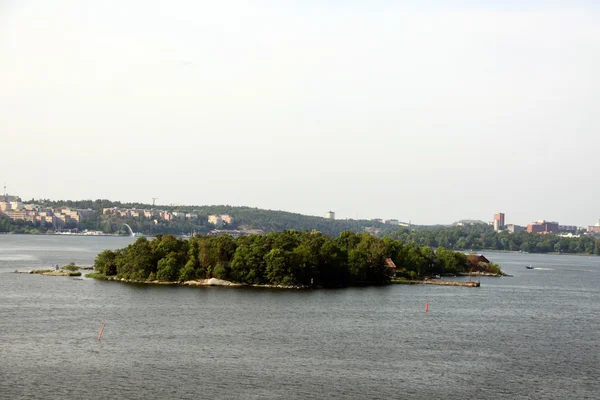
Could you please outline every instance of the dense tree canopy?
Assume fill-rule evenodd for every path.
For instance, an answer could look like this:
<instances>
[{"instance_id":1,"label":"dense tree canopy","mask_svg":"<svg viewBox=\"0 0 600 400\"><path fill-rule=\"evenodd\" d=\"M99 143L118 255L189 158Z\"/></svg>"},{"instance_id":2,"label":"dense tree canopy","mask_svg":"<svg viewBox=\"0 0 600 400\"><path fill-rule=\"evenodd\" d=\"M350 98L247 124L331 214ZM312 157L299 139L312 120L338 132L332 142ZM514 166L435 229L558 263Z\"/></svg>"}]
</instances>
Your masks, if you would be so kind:
<instances>
[{"instance_id":1,"label":"dense tree canopy","mask_svg":"<svg viewBox=\"0 0 600 400\"><path fill-rule=\"evenodd\" d=\"M317 232L303 232L289 230L263 235L255 235L234 239L229 236L195 236L186 241L170 235L160 236L150 241L142 237L127 248L115 251L106 250L98 255L95 262L95 269L102 274L127 279L144 280L180 281L213 277L250 284L297 285L334 287L354 285L387 283L392 277L391 271L386 265L386 258L392 259L398 268L397 275L409 278L417 278L423 275L436 273L463 272L468 262L464 254L439 248L435 251L429 247L420 247L414 244L403 245L400 241L345 231L337 239Z\"/></svg>"}]
</instances>

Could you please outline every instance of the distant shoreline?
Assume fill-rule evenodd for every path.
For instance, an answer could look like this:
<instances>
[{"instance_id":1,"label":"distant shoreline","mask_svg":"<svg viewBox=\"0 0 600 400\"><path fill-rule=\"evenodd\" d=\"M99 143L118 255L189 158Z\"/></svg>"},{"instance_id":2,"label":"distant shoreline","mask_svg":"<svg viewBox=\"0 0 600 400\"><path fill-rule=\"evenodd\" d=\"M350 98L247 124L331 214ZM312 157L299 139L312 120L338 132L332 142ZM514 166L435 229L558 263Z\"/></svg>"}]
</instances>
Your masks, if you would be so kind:
<instances>
[{"instance_id":1,"label":"distant shoreline","mask_svg":"<svg viewBox=\"0 0 600 400\"><path fill-rule=\"evenodd\" d=\"M527 255L525 254L542 255L558 255L575 256L579 256L598 257L597 255L588 253L582 253L550 252L528 252L505 250L491 250L481 249L479 250L472 250L473 253L480 254L484 252L489 253L503 253L516 254L520 254ZM453 250L458 251L471 252L471 250Z\"/></svg>"}]
</instances>

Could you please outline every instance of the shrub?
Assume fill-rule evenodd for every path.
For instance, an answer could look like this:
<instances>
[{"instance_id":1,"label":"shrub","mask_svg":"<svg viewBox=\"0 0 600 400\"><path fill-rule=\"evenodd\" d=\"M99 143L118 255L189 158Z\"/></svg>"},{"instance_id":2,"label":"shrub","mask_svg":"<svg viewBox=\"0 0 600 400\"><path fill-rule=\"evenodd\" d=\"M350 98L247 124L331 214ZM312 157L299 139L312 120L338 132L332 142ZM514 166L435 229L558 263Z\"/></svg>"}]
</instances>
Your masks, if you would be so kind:
<instances>
[{"instance_id":1,"label":"shrub","mask_svg":"<svg viewBox=\"0 0 600 400\"><path fill-rule=\"evenodd\" d=\"M101 279L102 279L104 280L108 278L103 274L98 272L93 272L85 275L86 278Z\"/></svg>"}]
</instances>

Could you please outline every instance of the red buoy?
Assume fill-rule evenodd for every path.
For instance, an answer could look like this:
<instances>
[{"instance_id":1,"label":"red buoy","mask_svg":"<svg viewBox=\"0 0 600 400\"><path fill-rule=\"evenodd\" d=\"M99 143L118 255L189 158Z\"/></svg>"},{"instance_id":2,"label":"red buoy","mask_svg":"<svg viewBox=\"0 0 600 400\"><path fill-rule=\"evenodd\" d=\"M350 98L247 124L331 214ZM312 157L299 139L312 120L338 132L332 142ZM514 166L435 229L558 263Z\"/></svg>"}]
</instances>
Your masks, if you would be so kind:
<instances>
[{"instance_id":1,"label":"red buoy","mask_svg":"<svg viewBox=\"0 0 600 400\"><path fill-rule=\"evenodd\" d=\"M102 334L103 334L103 329L104 331L105 324L103 324L100 331L98 338L99 343L100 342Z\"/></svg>"}]
</instances>

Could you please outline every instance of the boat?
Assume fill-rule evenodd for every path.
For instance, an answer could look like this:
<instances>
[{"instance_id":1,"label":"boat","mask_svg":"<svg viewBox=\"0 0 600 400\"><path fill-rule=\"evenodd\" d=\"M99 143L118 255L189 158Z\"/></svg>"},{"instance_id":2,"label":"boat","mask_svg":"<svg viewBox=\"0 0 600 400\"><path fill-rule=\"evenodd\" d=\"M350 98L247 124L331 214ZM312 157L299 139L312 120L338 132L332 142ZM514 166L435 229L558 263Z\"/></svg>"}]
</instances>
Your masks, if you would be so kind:
<instances>
[{"instance_id":1,"label":"boat","mask_svg":"<svg viewBox=\"0 0 600 400\"><path fill-rule=\"evenodd\" d=\"M531 265L525 267L528 269L533 269L535 268Z\"/></svg>"}]
</instances>

